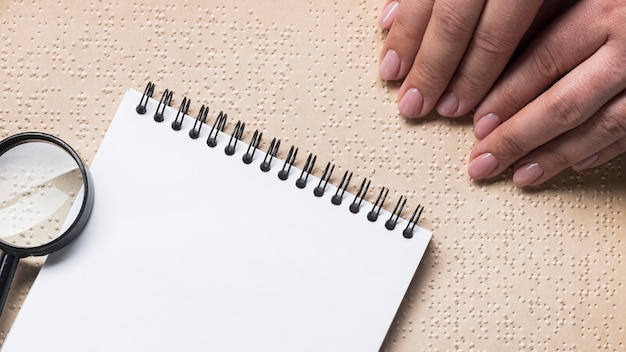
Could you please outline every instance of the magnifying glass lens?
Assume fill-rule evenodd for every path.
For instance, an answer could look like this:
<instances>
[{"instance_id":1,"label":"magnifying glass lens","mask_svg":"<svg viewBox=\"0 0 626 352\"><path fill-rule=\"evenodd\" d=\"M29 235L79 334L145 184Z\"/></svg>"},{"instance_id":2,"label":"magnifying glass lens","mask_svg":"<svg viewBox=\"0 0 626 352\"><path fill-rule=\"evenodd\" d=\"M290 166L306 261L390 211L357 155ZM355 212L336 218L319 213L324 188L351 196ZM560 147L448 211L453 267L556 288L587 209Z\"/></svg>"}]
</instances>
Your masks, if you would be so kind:
<instances>
[{"instance_id":1,"label":"magnifying glass lens","mask_svg":"<svg viewBox=\"0 0 626 352\"><path fill-rule=\"evenodd\" d=\"M16 247L25 248L38 247L49 243L60 237L74 221L80 210L84 196L84 179L78 164L74 158L58 145L43 141L30 141L13 147L0 156L0 225L0 242Z\"/></svg>"},{"instance_id":2,"label":"magnifying glass lens","mask_svg":"<svg viewBox=\"0 0 626 352\"><path fill-rule=\"evenodd\" d=\"M91 213L94 198L93 187L90 174L80 158L72 148L60 139L44 133L26 132L12 136L0 141L0 318L20 258L45 255L61 249L74 239L84 227Z\"/></svg>"}]
</instances>

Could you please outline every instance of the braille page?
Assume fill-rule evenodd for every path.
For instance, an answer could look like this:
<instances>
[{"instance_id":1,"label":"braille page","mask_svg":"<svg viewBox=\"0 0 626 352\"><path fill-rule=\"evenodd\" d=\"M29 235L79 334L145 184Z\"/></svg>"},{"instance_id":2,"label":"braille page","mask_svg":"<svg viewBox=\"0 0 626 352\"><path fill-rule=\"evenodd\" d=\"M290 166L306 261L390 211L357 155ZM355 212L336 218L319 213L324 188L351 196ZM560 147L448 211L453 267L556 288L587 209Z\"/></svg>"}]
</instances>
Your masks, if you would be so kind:
<instances>
[{"instance_id":1,"label":"braille page","mask_svg":"<svg viewBox=\"0 0 626 352\"><path fill-rule=\"evenodd\" d=\"M203 125L198 140L188 137L194 120L187 117L180 132L170 128L177 111L167 108L164 122L153 121L156 101L150 100L145 116L134 112L142 94L127 92L95 158L92 169L96 198L93 214L84 233L65 252L49 257L31 290L6 341L5 351L285 351L378 351L430 239L431 233L417 226L411 239L402 235L409 222L400 218L394 230L384 227L391 214L382 209L378 221L370 222L365 215L375 207L364 200L357 215L347 209L355 197L345 193L339 206L329 200L338 190L329 183L322 198L312 194L320 180L310 175L303 190L294 185L302 171L293 166L286 181L276 177L284 162L274 159L269 172L259 170L266 153L258 149L251 164L241 161L248 147L240 140L232 157L223 151L230 141L228 134L220 132L215 149L206 145L211 126Z\"/></svg>"},{"instance_id":2,"label":"braille page","mask_svg":"<svg viewBox=\"0 0 626 352\"><path fill-rule=\"evenodd\" d=\"M616 158L602 166L581 172L566 170L541 186L519 189L512 183L510 170L490 180L474 182L467 175L468 156L476 142L471 116L453 119L431 116L421 119L403 119L397 109L399 84L378 79L379 60L387 33L376 23L387 2L383 0L337 0L241 1L225 0L63 1L7 0L0 3L2 94L0 108L0 134L3 138L15 133L33 130L54 134L70 144L90 166L123 95L130 86L140 90L148 79L156 83L159 94L165 87L175 91L173 105L178 107L184 94L192 99L190 114L195 116L204 102L213 110L228 110L230 119L246 121L245 141L257 127L265 133L261 147L266 150L271 137L280 138L285 145L299 145L301 155L312 151L319 157L314 174L320 176L327 160L355 172L349 190L355 193L363 176L371 179L373 185L388 187L395 197L406 195L408 210L420 203L426 206L419 223L434 234L383 346L384 352L451 351L626 351L626 154ZM0 342L4 340L40 268L41 257L21 260L0 324ZM331 183L339 185L338 169ZM394 205L388 200L384 207L391 211ZM288 149L281 147L280 155L286 156ZM305 160L299 156L297 166Z\"/></svg>"}]
</instances>

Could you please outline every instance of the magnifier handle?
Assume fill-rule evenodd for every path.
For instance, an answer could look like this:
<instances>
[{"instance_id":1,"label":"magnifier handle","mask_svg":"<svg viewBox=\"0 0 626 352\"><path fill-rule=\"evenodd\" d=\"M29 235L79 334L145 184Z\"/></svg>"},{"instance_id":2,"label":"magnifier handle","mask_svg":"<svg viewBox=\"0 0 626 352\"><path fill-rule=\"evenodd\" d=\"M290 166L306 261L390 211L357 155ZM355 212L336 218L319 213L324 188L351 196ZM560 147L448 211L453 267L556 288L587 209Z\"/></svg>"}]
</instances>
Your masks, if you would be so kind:
<instances>
[{"instance_id":1,"label":"magnifier handle","mask_svg":"<svg viewBox=\"0 0 626 352\"><path fill-rule=\"evenodd\" d=\"M18 256L9 254L1 253L0 256L0 318L2 315L3 310L10 290L11 284L16 271L19 260Z\"/></svg>"}]
</instances>

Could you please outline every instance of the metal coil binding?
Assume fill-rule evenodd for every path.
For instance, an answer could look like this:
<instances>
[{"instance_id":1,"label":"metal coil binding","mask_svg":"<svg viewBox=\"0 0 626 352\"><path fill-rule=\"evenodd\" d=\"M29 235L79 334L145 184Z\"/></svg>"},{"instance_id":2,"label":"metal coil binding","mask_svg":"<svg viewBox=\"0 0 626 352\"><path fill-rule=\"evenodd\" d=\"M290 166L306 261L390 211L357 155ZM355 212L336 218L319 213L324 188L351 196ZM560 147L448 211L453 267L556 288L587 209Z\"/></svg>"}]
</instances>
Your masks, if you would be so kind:
<instances>
[{"instance_id":1,"label":"metal coil binding","mask_svg":"<svg viewBox=\"0 0 626 352\"><path fill-rule=\"evenodd\" d=\"M218 135L224 131L227 119L227 114L220 111L210 130L206 143L210 147L218 146ZM350 212L355 214L359 212L370 188L371 181L364 177L349 207ZM317 156L309 152L296 183L296 187L302 189L306 188L308 179L313 172ZM378 193L377 197L366 217L371 222L377 221L389 194L389 189L383 186ZM226 155L230 156L235 154L238 141L242 140L245 127L245 123L238 121L224 149ZM331 204L341 205L345 194L350 184L353 174L349 171L345 171L335 192L331 197ZM260 163L260 169L264 172L270 172L274 157L276 159L280 146L280 140L273 138L263 159ZM400 219L407 201L406 197L400 196L384 226L388 230L394 230ZM282 167L277 173L279 180L288 180L291 169L296 163L298 148L291 146ZM334 171L335 165L328 162L313 192L314 196L319 197L323 196ZM403 237L408 239L413 237L415 229L424 210L424 206L420 204L414 210L402 232ZM260 145L263 134L256 129L242 159L245 164L251 164ZM202 105L200 110L189 133L190 138L196 139L200 136L201 128L207 121L209 110L208 105ZM159 101L153 118L158 122L164 121L165 109L169 107L173 99L173 91L166 89ZM149 81L136 108L136 112L141 115L146 114L148 102L154 93L155 85ZM182 123L189 110L190 100L184 97L172 124L172 129L177 130L182 129Z\"/></svg>"}]
</instances>

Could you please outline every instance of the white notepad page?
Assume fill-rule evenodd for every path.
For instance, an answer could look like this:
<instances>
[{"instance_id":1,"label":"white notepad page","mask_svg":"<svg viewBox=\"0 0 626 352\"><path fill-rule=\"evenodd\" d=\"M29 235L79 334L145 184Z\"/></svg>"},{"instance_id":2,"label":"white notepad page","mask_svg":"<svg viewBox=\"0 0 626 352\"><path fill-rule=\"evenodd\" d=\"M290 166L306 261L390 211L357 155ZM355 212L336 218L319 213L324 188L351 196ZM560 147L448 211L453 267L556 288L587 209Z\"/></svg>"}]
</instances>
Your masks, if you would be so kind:
<instances>
[{"instance_id":1,"label":"white notepad page","mask_svg":"<svg viewBox=\"0 0 626 352\"><path fill-rule=\"evenodd\" d=\"M315 197L312 192L319 180L311 176L305 189L294 186L301 171L293 167L287 182L276 177L284 162L274 159L271 172L265 173L258 168L265 154L260 149L249 166L241 161L247 145L239 141L235 156L224 155L229 136L221 133L215 149L205 144L211 126L203 126L199 139L193 140L187 135L195 119L186 116L181 132L169 127L177 111L168 107L162 124L152 120L158 102L150 99L145 116L134 112L142 94L130 90L124 97L91 167L96 190L92 216L84 232L69 248L48 258L21 310L4 345L3 351L64 351L378 351L430 239L431 233L417 226L411 240L401 236L407 222L401 218L394 232L383 227L390 214L383 210L377 223L365 219L372 205L364 202L358 215L347 210L354 197L346 193L341 206L331 205L330 198L337 188L329 184L323 197ZM318 161L317 171L327 163ZM231 120L225 130L234 128Z\"/></svg>"}]
</instances>

